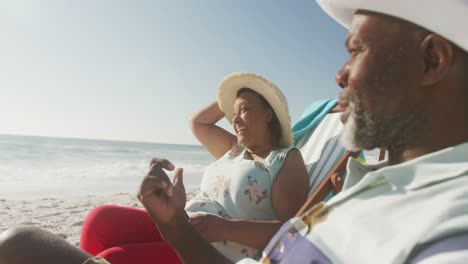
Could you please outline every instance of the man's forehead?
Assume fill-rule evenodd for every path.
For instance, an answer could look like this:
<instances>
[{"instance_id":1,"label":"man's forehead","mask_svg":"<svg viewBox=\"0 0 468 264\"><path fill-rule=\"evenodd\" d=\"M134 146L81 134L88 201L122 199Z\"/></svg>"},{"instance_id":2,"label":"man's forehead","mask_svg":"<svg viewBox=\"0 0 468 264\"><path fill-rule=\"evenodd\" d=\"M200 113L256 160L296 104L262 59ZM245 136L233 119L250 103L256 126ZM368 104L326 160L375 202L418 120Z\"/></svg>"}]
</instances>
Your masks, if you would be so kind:
<instances>
[{"instance_id":1,"label":"man's forehead","mask_svg":"<svg viewBox=\"0 0 468 264\"><path fill-rule=\"evenodd\" d=\"M373 25L375 26L373 22L373 17L368 14L360 12L356 12L353 16L352 23L348 31L347 35L346 44L351 43L356 41L356 36L360 35L363 31L364 33L367 31L372 30L372 27L369 28L369 25Z\"/></svg>"},{"instance_id":2,"label":"man's forehead","mask_svg":"<svg viewBox=\"0 0 468 264\"><path fill-rule=\"evenodd\" d=\"M357 10L353 15L352 23L350 29L356 28L360 29L368 23L383 26L380 24L384 24L386 20L387 21L388 21L390 17L389 16L373 12L364 10Z\"/></svg>"},{"instance_id":3,"label":"man's forehead","mask_svg":"<svg viewBox=\"0 0 468 264\"><path fill-rule=\"evenodd\" d=\"M353 16L351 25L348 31L348 39L352 39L355 35L366 35L369 37L376 37L380 35L388 34L393 32L394 33L399 30L404 22L402 20L386 15L370 11L362 10L357 10Z\"/></svg>"}]
</instances>

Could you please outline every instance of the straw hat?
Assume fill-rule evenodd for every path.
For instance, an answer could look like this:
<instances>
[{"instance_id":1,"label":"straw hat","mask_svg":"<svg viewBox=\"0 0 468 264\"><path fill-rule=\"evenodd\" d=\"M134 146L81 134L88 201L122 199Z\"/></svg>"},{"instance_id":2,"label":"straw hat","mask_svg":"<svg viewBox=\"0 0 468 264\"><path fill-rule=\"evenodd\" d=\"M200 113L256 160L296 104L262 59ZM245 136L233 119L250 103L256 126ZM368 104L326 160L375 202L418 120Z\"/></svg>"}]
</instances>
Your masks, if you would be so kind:
<instances>
[{"instance_id":1,"label":"straw hat","mask_svg":"<svg viewBox=\"0 0 468 264\"><path fill-rule=\"evenodd\" d=\"M317 2L325 12L342 25L348 29L351 25L353 16L356 10L366 10L393 16L416 24L443 37L457 45L464 50L468 52L468 31L465 26L468 25L468 2L465 0L452 0L448 1L438 0L363 0L317 0Z\"/></svg>"},{"instance_id":2,"label":"straw hat","mask_svg":"<svg viewBox=\"0 0 468 264\"><path fill-rule=\"evenodd\" d=\"M221 81L218 87L218 104L220 108L225 114L225 116L230 123L232 122L234 103L237 97L237 92L243 88L248 88L258 93L269 103L276 115L279 121L281 129L281 136L279 144L281 148L293 146L293 134L291 128L291 119L289 114L288 105L285 97L278 87L271 83L267 80L260 76L252 73L239 72L235 72L228 75L225 79Z\"/></svg>"}]
</instances>

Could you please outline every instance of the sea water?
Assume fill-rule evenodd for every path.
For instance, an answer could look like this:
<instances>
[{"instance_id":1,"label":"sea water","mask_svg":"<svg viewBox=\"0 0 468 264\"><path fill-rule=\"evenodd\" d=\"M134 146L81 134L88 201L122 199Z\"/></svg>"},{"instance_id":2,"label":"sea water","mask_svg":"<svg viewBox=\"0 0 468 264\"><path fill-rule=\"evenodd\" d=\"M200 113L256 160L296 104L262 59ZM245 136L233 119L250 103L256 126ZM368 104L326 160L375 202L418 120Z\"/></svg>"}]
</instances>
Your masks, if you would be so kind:
<instances>
[{"instance_id":1,"label":"sea water","mask_svg":"<svg viewBox=\"0 0 468 264\"><path fill-rule=\"evenodd\" d=\"M103 195L119 193L136 193L139 184L146 172L150 161L153 157L166 158L176 166L184 168L184 182L187 188L195 188L199 186L204 171L208 164L215 160L202 146L134 142L99 140L5 135L0 135L0 199L31 199L53 197L67 197L89 195ZM167 175L173 175L169 171Z\"/></svg>"},{"instance_id":2,"label":"sea water","mask_svg":"<svg viewBox=\"0 0 468 264\"><path fill-rule=\"evenodd\" d=\"M88 195L105 195L119 193L127 193L136 194L139 184L146 173L150 160L154 157L169 159L175 166L184 168L184 183L187 189L199 187L205 168L215 159L201 146L117 141L43 137L7 135L0 135L0 199L32 199L54 197L68 197ZM366 152L366 162L375 163L378 156L378 150ZM172 172L167 172L170 177Z\"/></svg>"}]
</instances>

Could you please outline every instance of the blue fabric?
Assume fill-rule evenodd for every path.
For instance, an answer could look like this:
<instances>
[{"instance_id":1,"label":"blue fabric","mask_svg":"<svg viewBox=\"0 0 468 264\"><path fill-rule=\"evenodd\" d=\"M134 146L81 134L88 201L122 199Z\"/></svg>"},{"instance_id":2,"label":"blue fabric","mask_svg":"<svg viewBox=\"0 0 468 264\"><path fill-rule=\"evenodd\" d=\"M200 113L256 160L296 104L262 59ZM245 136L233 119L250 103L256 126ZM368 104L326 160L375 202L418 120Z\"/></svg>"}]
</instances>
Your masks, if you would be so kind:
<instances>
[{"instance_id":1,"label":"blue fabric","mask_svg":"<svg viewBox=\"0 0 468 264\"><path fill-rule=\"evenodd\" d=\"M268 255L269 262L273 264L288 264L292 263L303 264L332 264L331 260L315 245L302 234L299 231L293 224L298 219L291 219L284 223L280 229L274 236L264 250Z\"/></svg>"},{"instance_id":2,"label":"blue fabric","mask_svg":"<svg viewBox=\"0 0 468 264\"><path fill-rule=\"evenodd\" d=\"M305 109L302 116L300 120L295 123L292 127L295 142L305 133L311 129L317 126L322 119L337 105L338 99L328 99L326 100L316 101L309 106Z\"/></svg>"},{"instance_id":3,"label":"blue fabric","mask_svg":"<svg viewBox=\"0 0 468 264\"><path fill-rule=\"evenodd\" d=\"M415 256L409 258L409 263L415 264L428 259L432 257L436 257L445 254L456 253L460 263L465 263L465 262L468 257L468 233L462 234L456 234L444 239L428 245L421 245L418 252ZM461 262L463 258L465 261ZM418 246L415 247L418 248Z\"/></svg>"}]
</instances>

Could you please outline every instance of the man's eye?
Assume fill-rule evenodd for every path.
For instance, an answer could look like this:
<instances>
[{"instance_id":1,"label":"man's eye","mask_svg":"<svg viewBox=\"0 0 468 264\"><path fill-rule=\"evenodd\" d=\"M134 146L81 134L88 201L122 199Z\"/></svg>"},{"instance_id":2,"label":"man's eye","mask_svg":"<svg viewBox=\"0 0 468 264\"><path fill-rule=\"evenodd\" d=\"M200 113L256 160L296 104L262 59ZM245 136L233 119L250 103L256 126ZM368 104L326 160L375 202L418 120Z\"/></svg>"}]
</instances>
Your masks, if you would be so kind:
<instances>
[{"instance_id":1,"label":"man's eye","mask_svg":"<svg viewBox=\"0 0 468 264\"><path fill-rule=\"evenodd\" d=\"M362 51L362 48L358 47L354 48L350 48L348 51L351 56L354 56L358 54Z\"/></svg>"}]
</instances>

